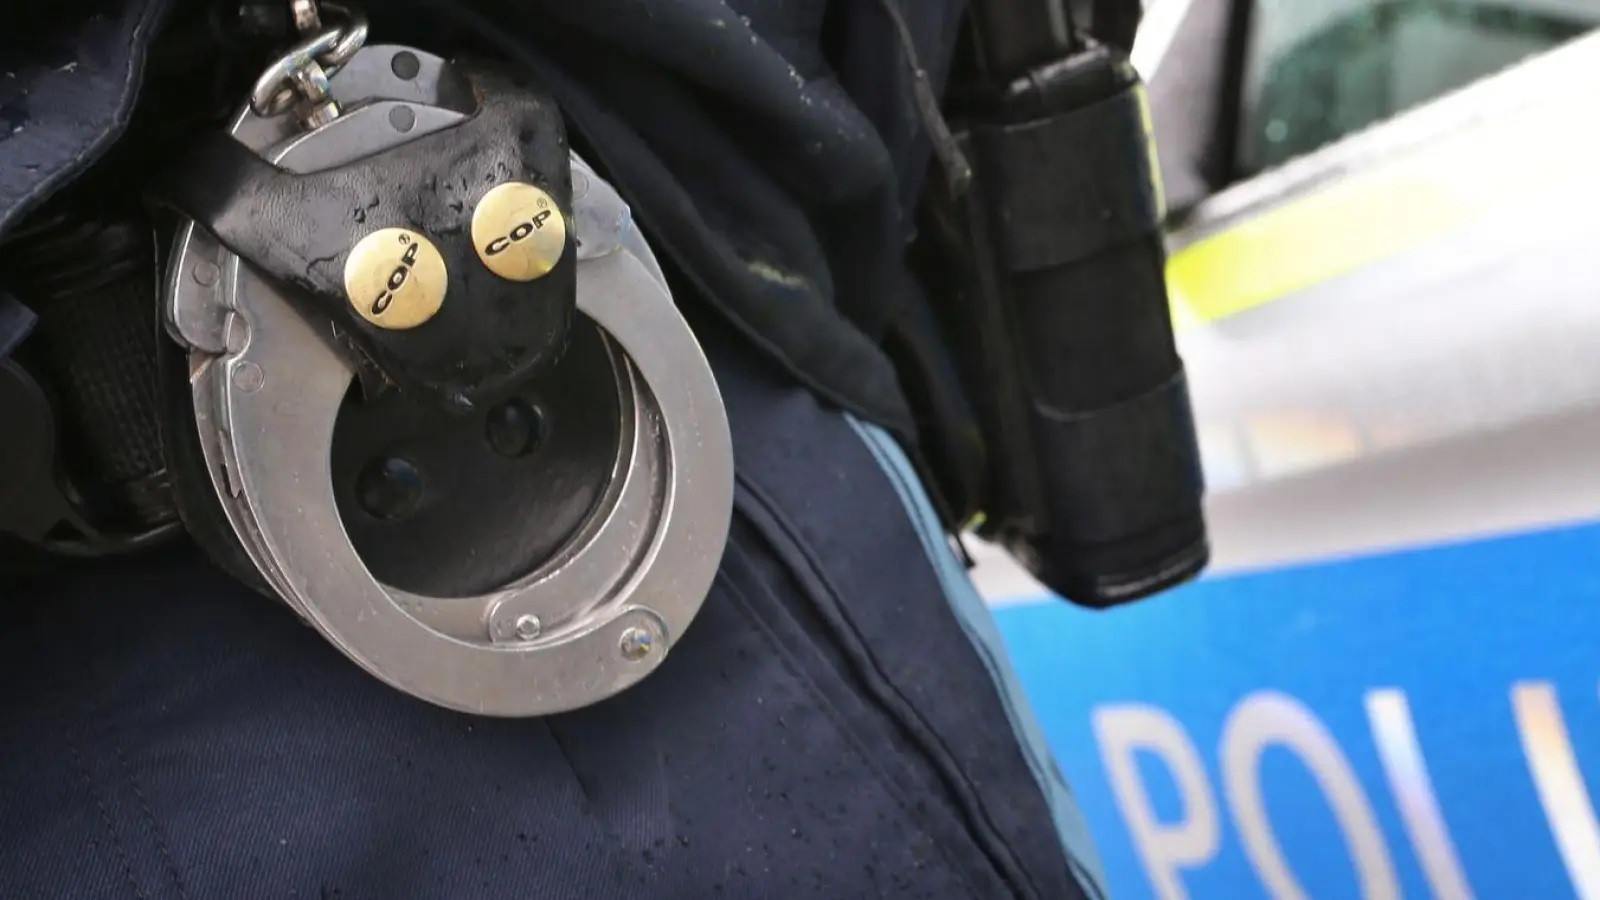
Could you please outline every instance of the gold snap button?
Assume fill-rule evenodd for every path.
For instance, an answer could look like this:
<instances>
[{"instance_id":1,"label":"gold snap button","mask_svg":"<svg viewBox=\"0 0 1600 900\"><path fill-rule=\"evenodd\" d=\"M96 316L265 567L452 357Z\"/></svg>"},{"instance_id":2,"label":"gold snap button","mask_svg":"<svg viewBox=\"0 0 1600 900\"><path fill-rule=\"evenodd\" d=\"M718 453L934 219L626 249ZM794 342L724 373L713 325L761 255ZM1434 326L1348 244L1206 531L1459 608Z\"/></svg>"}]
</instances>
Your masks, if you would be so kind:
<instances>
[{"instance_id":1,"label":"gold snap button","mask_svg":"<svg viewBox=\"0 0 1600 900\"><path fill-rule=\"evenodd\" d=\"M447 268L440 252L428 238L416 232L401 228L385 228L366 235L351 252L344 269L344 281L348 299L354 308L366 321L385 329L398 330L414 328L432 319L442 306L448 286Z\"/></svg>"},{"instance_id":2,"label":"gold snap button","mask_svg":"<svg viewBox=\"0 0 1600 900\"><path fill-rule=\"evenodd\" d=\"M475 248L484 265L496 275L511 281L526 282L542 277L555 267L563 255L567 237L565 218L553 198L541 189L526 183L512 182L496 186L484 196L475 209L471 229Z\"/></svg>"}]
</instances>

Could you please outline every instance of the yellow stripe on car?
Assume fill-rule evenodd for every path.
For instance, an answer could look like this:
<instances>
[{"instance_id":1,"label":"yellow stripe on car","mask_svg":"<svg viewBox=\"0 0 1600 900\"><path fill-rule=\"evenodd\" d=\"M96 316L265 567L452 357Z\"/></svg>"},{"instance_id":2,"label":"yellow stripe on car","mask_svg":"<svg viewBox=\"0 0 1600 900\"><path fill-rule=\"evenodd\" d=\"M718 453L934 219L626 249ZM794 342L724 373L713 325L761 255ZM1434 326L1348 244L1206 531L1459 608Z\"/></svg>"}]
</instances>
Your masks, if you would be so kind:
<instances>
[{"instance_id":1,"label":"yellow stripe on car","mask_svg":"<svg viewBox=\"0 0 1600 900\"><path fill-rule=\"evenodd\" d=\"M1405 183L1392 179L1361 179L1271 210L1181 250L1168 261L1168 282L1174 305L1185 308L1192 318L1203 322L1221 319L1322 283L1418 245L1461 224L1465 210L1449 196L1426 184Z\"/></svg>"},{"instance_id":2,"label":"yellow stripe on car","mask_svg":"<svg viewBox=\"0 0 1600 900\"><path fill-rule=\"evenodd\" d=\"M1593 152L1600 135L1595 122L1560 103L1543 103L1466 126L1448 135L1340 176L1282 204L1271 204L1231 226L1182 246L1169 260L1167 272L1176 325L1181 328L1223 319L1333 280L1493 216L1513 214L1521 202L1576 179L1591 178L1597 163Z\"/></svg>"}]
</instances>

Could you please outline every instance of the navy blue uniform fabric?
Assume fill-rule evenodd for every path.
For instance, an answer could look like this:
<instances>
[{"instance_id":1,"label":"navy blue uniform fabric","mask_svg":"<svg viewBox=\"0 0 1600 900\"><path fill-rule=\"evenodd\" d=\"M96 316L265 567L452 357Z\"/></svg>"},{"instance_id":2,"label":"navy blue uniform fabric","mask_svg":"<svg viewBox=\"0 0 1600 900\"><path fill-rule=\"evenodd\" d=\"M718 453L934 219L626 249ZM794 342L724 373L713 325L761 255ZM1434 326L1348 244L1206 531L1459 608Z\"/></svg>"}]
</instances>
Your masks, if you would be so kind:
<instances>
[{"instance_id":1,"label":"navy blue uniform fabric","mask_svg":"<svg viewBox=\"0 0 1600 900\"><path fill-rule=\"evenodd\" d=\"M732 418L739 471L736 523L720 576L702 614L657 674L637 688L586 711L539 720L485 720L434 708L389 689L344 659L290 614L184 554L123 564L45 583L10 600L0 643L0 682L7 692L0 724L0 897L265 898L269 897L438 898L1082 897L1046 806L979 655L958 625L892 484L846 420L731 347L712 348Z\"/></svg>"}]
</instances>

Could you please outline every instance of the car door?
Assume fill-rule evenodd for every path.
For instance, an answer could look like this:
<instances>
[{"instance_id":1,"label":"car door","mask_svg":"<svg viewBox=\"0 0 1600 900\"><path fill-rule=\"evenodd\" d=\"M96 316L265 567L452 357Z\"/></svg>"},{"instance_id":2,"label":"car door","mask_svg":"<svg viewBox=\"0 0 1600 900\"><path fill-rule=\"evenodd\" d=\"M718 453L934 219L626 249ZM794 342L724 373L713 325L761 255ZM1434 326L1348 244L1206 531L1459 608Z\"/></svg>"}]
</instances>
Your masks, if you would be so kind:
<instances>
[{"instance_id":1,"label":"car door","mask_svg":"<svg viewBox=\"0 0 1600 900\"><path fill-rule=\"evenodd\" d=\"M1257 566L1582 519L1600 511L1600 480L1577 439L1600 395L1600 307L1593 300L1600 262L1587 248L1591 202L1600 192L1599 135L1586 112L1598 101L1600 4L1584 0L1253 0L1224 44L1238 48L1217 87L1236 92L1213 113L1203 193L1190 195L1174 223L1169 281L1206 447L1220 567ZM1184 76L1175 58L1158 62L1152 79L1157 122L1183 113L1160 105L1167 84ZM1482 460L1499 441L1519 446Z\"/></svg>"}]
</instances>

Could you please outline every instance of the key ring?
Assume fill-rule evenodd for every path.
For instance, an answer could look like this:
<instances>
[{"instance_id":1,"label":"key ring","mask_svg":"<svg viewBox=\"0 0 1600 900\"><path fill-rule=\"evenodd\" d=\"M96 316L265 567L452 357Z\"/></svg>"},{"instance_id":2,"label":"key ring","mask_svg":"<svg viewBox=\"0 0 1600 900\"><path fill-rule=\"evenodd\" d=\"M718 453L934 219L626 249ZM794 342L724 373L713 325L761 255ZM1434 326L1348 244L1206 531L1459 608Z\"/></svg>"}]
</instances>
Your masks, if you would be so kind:
<instances>
[{"instance_id":1,"label":"key ring","mask_svg":"<svg viewBox=\"0 0 1600 900\"><path fill-rule=\"evenodd\" d=\"M300 96L313 104L325 103L327 96L314 96L317 92L308 86L315 84L324 84L349 62L366 42L369 28L365 15L336 4L325 4L324 8L346 19L345 25L325 29L303 40L269 65L255 83L250 99L252 111L261 116L275 116L289 110Z\"/></svg>"},{"instance_id":2,"label":"key ring","mask_svg":"<svg viewBox=\"0 0 1600 900\"><path fill-rule=\"evenodd\" d=\"M339 69L349 62L367 41L369 28L366 16L341 4L333 3L323 3L321 7L345 22L343 37L326 56L319 56L316 60L329 70L328 74L330 78Z\"/></svg>"}]
</instances>

